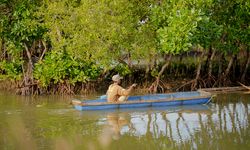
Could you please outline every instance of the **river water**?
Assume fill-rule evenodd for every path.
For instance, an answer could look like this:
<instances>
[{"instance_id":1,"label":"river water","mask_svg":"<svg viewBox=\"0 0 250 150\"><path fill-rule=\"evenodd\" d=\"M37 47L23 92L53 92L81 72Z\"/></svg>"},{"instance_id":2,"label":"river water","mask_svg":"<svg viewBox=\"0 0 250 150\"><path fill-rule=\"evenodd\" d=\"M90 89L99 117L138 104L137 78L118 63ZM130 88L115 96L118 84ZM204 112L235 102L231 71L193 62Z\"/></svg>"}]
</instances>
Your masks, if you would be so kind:
<instances>
[{"instance_id":1,"label":"river water","mask_svg":"<svg viewBox=\"0 0 250 150\"><path fill-rule=\"evenodd\" d=\"M0 93L0 150L7 150L79 150L83 149L90 150L97 150L101 149L106 150L128 149L132 150L173 149L227 149L225 150L241 149L250 150L250 94L245 93L229 94L218 94L209 105L195 105L175 107L148 108L142 109L129 109L102 111L93 111L87 112L75 110L70 103L71 97L53 96L25 97L19 96L15 96L5 93Z\"/></svg>"}]
</instances>

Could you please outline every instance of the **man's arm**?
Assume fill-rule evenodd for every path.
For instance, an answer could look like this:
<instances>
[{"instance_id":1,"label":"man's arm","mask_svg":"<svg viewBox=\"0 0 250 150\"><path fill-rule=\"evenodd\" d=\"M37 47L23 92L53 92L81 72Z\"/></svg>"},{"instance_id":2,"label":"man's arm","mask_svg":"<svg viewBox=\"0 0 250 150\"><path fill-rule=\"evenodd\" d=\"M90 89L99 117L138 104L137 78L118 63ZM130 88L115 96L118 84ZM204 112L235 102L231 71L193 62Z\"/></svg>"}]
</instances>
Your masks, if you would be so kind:
<instances>
[{"instance_id":1,"label":"man's arm","mask_svg":"<svg viewBox=\"0 0 250 150\"><path fill-rule=\"evenodd\" d=\"M119 87L118 91L118 95L124 96L128 96L131 92L133 89L137 84L135 84L131 85L128 89L125 89L121 87Z\"/></svg>"}]
</instances>

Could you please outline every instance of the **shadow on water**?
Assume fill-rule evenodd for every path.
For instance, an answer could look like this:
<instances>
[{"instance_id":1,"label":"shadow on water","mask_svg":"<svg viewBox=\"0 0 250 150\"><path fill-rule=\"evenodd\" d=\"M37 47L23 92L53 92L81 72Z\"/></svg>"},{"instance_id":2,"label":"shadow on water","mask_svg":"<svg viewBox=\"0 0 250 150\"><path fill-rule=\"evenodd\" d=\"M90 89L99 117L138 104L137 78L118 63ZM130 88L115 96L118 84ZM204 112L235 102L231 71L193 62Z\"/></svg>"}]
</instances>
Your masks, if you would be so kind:
<instances>
[{"instance_id":1,"label":"shadow on water","mask_svg":"<svg viewBox=\"0 0 250 150\"><path fill-rule=\"evenodd\" d=\"M0 142L0 149L58 149L62 150L79 149L170 149L250 149L250 121L249 117L250 103L250 94L224 94L218 95L214 102L208 105L192 105L173 107L143 108L139 109L128 109L97 111L76 111L68 104L66 100L52 98L48 99L46 98L37 102L29 102L29 100L22 100L8 97L0 98L0 131L1 135Z\"/></svg>"}]
</instances>

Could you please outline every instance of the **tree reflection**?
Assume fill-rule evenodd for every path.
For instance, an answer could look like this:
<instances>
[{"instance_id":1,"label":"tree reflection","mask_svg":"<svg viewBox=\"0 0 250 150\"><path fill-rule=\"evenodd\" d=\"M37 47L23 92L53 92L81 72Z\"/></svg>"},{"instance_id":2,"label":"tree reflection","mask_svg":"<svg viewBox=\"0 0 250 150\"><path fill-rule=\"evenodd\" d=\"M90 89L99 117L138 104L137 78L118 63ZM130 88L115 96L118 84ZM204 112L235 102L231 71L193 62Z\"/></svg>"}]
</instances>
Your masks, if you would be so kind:
<instances>
[{"instance_id":1,"label":"tree reflection","mask_svg":"<svg viewBox=\"0 0 250 150\"><path fill-rule=\"evenodd\" d=\"M195 105L175 107L147 108L126 110L122 109L111 112L107 111L79 112L72 109L61 109L41 107L39 108L28 105L25 109L21 109L23 106L16 110L17 105L11 109L3 108L0 114L1 121L0 126L0 131L2 136L0 140L0 149L94 149L249 149L250 137L250 113L249 115L250 105L249 96L239 95L218 95L214 103L207 105Z\"/></svg>"},{"instance_id":2,"label":"tree reflection","mask_svg":"<svg viewBox=\"0 0 250 150\"><path fill-rule=\"evenodd\" d=\"M136 110L115 113L107 115L107 122L108 126L112 132L110 130L110 143L115 140L123 141L123 137L129 137L148 144L149 148L157 149L158 148L178 149L187 147L188 149L191 147L195 149L222 149L226 148L231 149L236 148L237 144L245 144L250 141L245 137L250 137L248 133L250 132L249 123L249 102L245 100L228 102L228 99L233 98L229 96L230 97L224 96L216 102L210 105L188 106L159 108L151 108L141 112ZM126 118L120 117L125 114ZM133 138L140 137L136 139Z\"/></svg>"}]
</instances>

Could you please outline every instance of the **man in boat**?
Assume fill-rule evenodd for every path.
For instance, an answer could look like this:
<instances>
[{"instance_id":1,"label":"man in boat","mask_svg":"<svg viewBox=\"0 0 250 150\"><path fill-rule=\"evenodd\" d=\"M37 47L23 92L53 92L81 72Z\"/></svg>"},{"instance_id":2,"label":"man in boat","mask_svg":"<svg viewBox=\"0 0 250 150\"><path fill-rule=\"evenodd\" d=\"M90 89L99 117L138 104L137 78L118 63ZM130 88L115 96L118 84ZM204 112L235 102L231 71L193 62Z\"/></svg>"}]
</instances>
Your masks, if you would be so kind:
<instances>
[{"instance_id":1,"label":"man in boat","mask_svg":"<svg viewBox=\"0 0 250 150\"><path fill-rule=\"evenodd\" d=\"M124 78L119 75L119 74L112 76L112 79L114 83L109 86L107 93L107 101L110 102L117 102L126 101L129 95L133 89L137 84L133 84L127 89L125 89L119 85L121 83L121 79L122 79Z\"/></svg>"}]
</instances>

